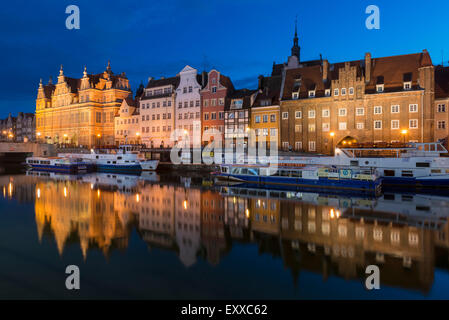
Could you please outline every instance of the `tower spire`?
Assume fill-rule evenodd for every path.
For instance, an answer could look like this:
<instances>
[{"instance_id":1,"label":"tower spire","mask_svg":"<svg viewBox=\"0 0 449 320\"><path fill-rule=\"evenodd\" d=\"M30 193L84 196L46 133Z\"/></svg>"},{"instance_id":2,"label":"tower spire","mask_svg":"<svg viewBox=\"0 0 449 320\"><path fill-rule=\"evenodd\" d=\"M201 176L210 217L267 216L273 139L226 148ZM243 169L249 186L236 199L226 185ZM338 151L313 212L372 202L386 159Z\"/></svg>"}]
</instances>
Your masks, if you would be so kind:
<instances>
[{"instance_id":1,"label":"tower spire","mask_svg":"<svg viewBox=\"0 0 449 320\"><path fill-rule=\"evenodd\" d=\"M292 56L296 56L298 59L298 63L300 60L300 48L298 42L297 25L297 17L296 15L295 22L295 31L293 41L293 45L291 50L291 54Z\"/></svg>"}]
</instances>

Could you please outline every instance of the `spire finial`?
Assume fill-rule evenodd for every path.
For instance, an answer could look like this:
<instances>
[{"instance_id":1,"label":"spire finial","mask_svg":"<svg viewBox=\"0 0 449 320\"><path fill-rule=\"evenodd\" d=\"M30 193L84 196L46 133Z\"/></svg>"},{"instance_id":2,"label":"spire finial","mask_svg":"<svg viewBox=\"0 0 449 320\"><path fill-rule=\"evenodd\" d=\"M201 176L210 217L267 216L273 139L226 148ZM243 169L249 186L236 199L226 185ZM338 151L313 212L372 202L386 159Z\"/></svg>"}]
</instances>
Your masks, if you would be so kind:
<instances>
[{"instance_id":1,"label":"spire finial","mask_svg":"<svg viewBox=\"0 0 449 320\"><path fill-rule=\"evenodd\" d=\"M62 76L63 74L63 65L61 64L59 75Z\"/></svg>"},{"instance_id":2,"label":"spire finial","mask_svg":"<svg viewBox=\"0 0 449 320\"><path fill-rule=\"evenodd\" d=\"M39 87L40 88L44 87L43 86L42 82L42 78L40 78Z\"/></svg>"},{"instance_id":3,"label":"spire finial","mask_svg":"<svg viewBox=\"0 0 449 320\"><path fill-rule=\"evenodd\" d=\"M300 58L300 48L298 42L297 25L297 15L295 18L295 32L293 42L293 46L291 50L291 54L292 56L296 56L298 58L298 62Z\"/></svg>"},{"instance_id":4,"label":"spire finial","mask_svg":"<svg viewBox=\"0 0 449 320\"><path fill-rule=\"evenodd\" d=\"M295 21L295 37L297 37L297 16L296 14Z\"/></svg>"},{"instance_id":5,"label":"spire finial","mask_svg":"<svg viewBox=\"0 0 449 320\"><path fill-rule=\"evenodd\" d=\"M111 70L110 61L111 60L108 60L107 71L110 71Z\"/></svg>"},{"instance_id":6,"label":"spire finial","mask_svg":"<svg viewBox=\"0 0 449 320\"><path fill-rule=\"evenodd\" d=\"M87 69L85 65L84 67L83 76L86 77L87 77Z\"/></svg>"}]
</instances>

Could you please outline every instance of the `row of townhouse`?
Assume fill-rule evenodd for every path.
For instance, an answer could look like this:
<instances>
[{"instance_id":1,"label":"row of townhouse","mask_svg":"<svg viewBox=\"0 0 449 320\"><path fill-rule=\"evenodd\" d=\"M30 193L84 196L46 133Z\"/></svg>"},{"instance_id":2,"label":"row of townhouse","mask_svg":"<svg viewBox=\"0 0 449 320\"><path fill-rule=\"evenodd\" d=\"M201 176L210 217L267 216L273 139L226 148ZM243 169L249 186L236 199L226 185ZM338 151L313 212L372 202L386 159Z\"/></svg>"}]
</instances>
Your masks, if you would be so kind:
<instances>
[{"instance_id":1,"label":"row of townhouse","mask_svg":"<svg viewBox=\"0 0 449 320\"><path fill-rule=\"evenodd\" d=\"M149 148L171 148L175 143L188 141L188 145L198 146L220 139L228 147L246 149L251 143L269 148L275 142L278 148L288 151L300 151L330 153L336 146L355 143L387 143L447 141L449 130L449 67L434 66L427 50L418 53L376 58L367 53L359 60L331 63L325 59L302 61L296 28L291 53L285 63L274 64L270 76L259 76L257 89L235 89L230 78L215 70L200 73L194 68L186 65L176 76L157 79L150 78L146 86L141 85L133 98L128 79L124 73L117 75L112 72L109 63L104 73L89 75L85 69L82 79L65 77L61 68L57 84L39 85L36 107L37 134L42 141L56 143L67 142L86 146L131 143L144 144Z\"/></svg>"}]
</instances>

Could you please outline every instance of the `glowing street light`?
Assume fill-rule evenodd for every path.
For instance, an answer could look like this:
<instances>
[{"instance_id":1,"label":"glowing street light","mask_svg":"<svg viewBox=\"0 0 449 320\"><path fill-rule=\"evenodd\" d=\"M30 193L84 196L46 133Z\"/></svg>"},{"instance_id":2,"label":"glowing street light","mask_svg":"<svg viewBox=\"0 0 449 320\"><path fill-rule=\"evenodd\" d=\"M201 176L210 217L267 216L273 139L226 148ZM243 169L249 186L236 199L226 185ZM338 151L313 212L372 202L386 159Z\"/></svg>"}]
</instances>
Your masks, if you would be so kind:
<instances>
[{"instance_id":1,"label":"glowing street light","mask_svg":"<svg viewBox=\"0 0 449 320\"><path fill-rule=\"evenodd\" d=\"M331 142L331 147L330 145L331 150L330 154L333 154L334 152L334 140L335 132L330 132Z\"/></svg>"},{"instance_id":2,"label":"glowing street light","mask_svg":"<svg viewBox=\"0 0 449 320\"><path fill-rule=\"evenodd\" d=\"M402 131L401 129L401 133L403 136L404 145L405 143L406 135L408 134L408 130L403 129Z\"/></svg>"}]
</instances>

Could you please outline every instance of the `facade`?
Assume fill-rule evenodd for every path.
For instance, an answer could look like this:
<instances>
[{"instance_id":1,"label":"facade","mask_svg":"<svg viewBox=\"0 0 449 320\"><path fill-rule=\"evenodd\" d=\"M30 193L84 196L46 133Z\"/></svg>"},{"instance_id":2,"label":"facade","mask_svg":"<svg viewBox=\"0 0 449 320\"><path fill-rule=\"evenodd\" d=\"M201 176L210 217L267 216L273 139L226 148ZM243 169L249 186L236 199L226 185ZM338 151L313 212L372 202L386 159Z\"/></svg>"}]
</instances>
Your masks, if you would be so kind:
<instances>
[{"instance_id":1,"label":"facade","mask_svg":"<svg viewBox=\"0 0 449 320\"><path fill-rule=\"evenodd\" d=\"M254 130L256 141L254 141L259 149L266 141L266 148L270 150L270 145L271 141L276 141L276 146L272 146L276 149L278 149L280 144L279 121L280 117L280 102L279 102L282 77L278 76L264 77L259 75L259 90L256 98L254 104L251 109L251 121L250 128Z\"/></svg>"},{"instance_id":2,"label":"facade","mask_svg":"<svg viewBox=\"0 0 449 320\"><path fill-rule=\"evenodd\" d=\"M363 60L332 64L325 60L314 64L286 70L283 85L281 108L281 142L283 150L292 150L325 153L330 153L337 145L354 142L369 143L429 142L434 141L433 119L434 115L434 69L429 53L425 50L421 53L373 59L368 52Z\"/></svg>"},{"instance_id":3,"label":"facade","mask_svg":"<svg viewBox=\"0 0 449 320\"><path fill-rule=\"evenodd\" d=\"M207 84L201 91L202 111L201 115L202 123L202 130L203 142L208 142L213 140L214 136L204 136L204 132L212 129L212 134L220 134L222 143L224 142L224 113L225 101L228 94L234 90L234 88L230 78L223 75L218 70L212 70L208 73Z\"/></svg>"},{"instance_id":4,"label":"facade","mask_svg":"<svg viewBox=\"0 0 449 320\"><path fill-rule=\"evenodd\" d=\"M434 125L435 131L435 140L439 140L444 142L445 146L448 147L449 126L449 109L448 111L449 103L449 67L436 66L435 71L435 103L434 107L435 115L435 121Z\"/></svg>"},{"instance_id":5,"label":"facade","mask_svg":"<svg viewBox=\"0 0 449 320\"><path fill-rule=\"evenodd\" d=\"M241 89L235 91L228 96L225 103L225 142L226 148L231 148L241 150L247 150L250 125L250 116L251 108L255 100L258 91L256 90Z\"/></svg>"},{"instance_id":6,"label":"facade","mask_svg":"<svg viewBox=\"0 0 449 320\"><path fill-rule=\"evenodd\" d=\"M131 92L130 85L125 73L117 75L112 72L109 62L106 69L103 73L95 74L88 74L85 67L82 79L70 78L64 75L62 65L59 73L57 85L50 80L46 86L40 82L36 102L36 130L39 142L43 142L59 144L63 143L90 147L98 145L113 145L115 141L114 132L115 118L123 99L127 98Z\"/></svg>"},{"instance_id":7,"label":"facade","mask_svg":"<svg viewBox=\"0 0 449 320\"><path fill-rule=\"evenodd\" d=\"M175 110L176 96L175 89L178 87L180 78L176 77L156 79L150 78L146 87L140 98L141 122L142 143L151 148L169 148L173 146L173 142L171 138L171 134L175 127Z\"/></svg>"},{"instance_id":8,"label":"facade","mask_svg":"<svg viewBox=\"0 0 449 320\"><path fill-rule=\"evenodd\" d=\"M197 70L189 66L185 66L183 70L179 74L179 84L176 90L175 121L175 128L179 130L175 140L179 141L184 138L189 138L190 145L193 145L194 130L200 135L201 133L201 96L200 91L205 86L207 77L206 73L199 75L197 74ZM200 140L196 143L200 144Z\"/></svg>"},{"instance_id":9,"label":"facade","mask_svg":"<svg viewBox=\"0 0 449 320\"><path fill-rule=\"evenodd\" d=\"M118 113L115 118L115 145L130 144L139 144L141 140L140 123L139 124L140 116L140 111L137 103L131 96L123 100Z\"/></svg>"},{"instance_id":10,"label":"facade","mask_svg":"<svg viewBox=\"0 0 449 320\"><path fill-rule=\"evenodd\" d=\"M0 119L0 133L1 141L29 142L35 141L36 137L35 115L31 113L27 113L19 112L18 116L14 117L9 113L8 118L4 119Z\"/></svg>"}]
</instances>

